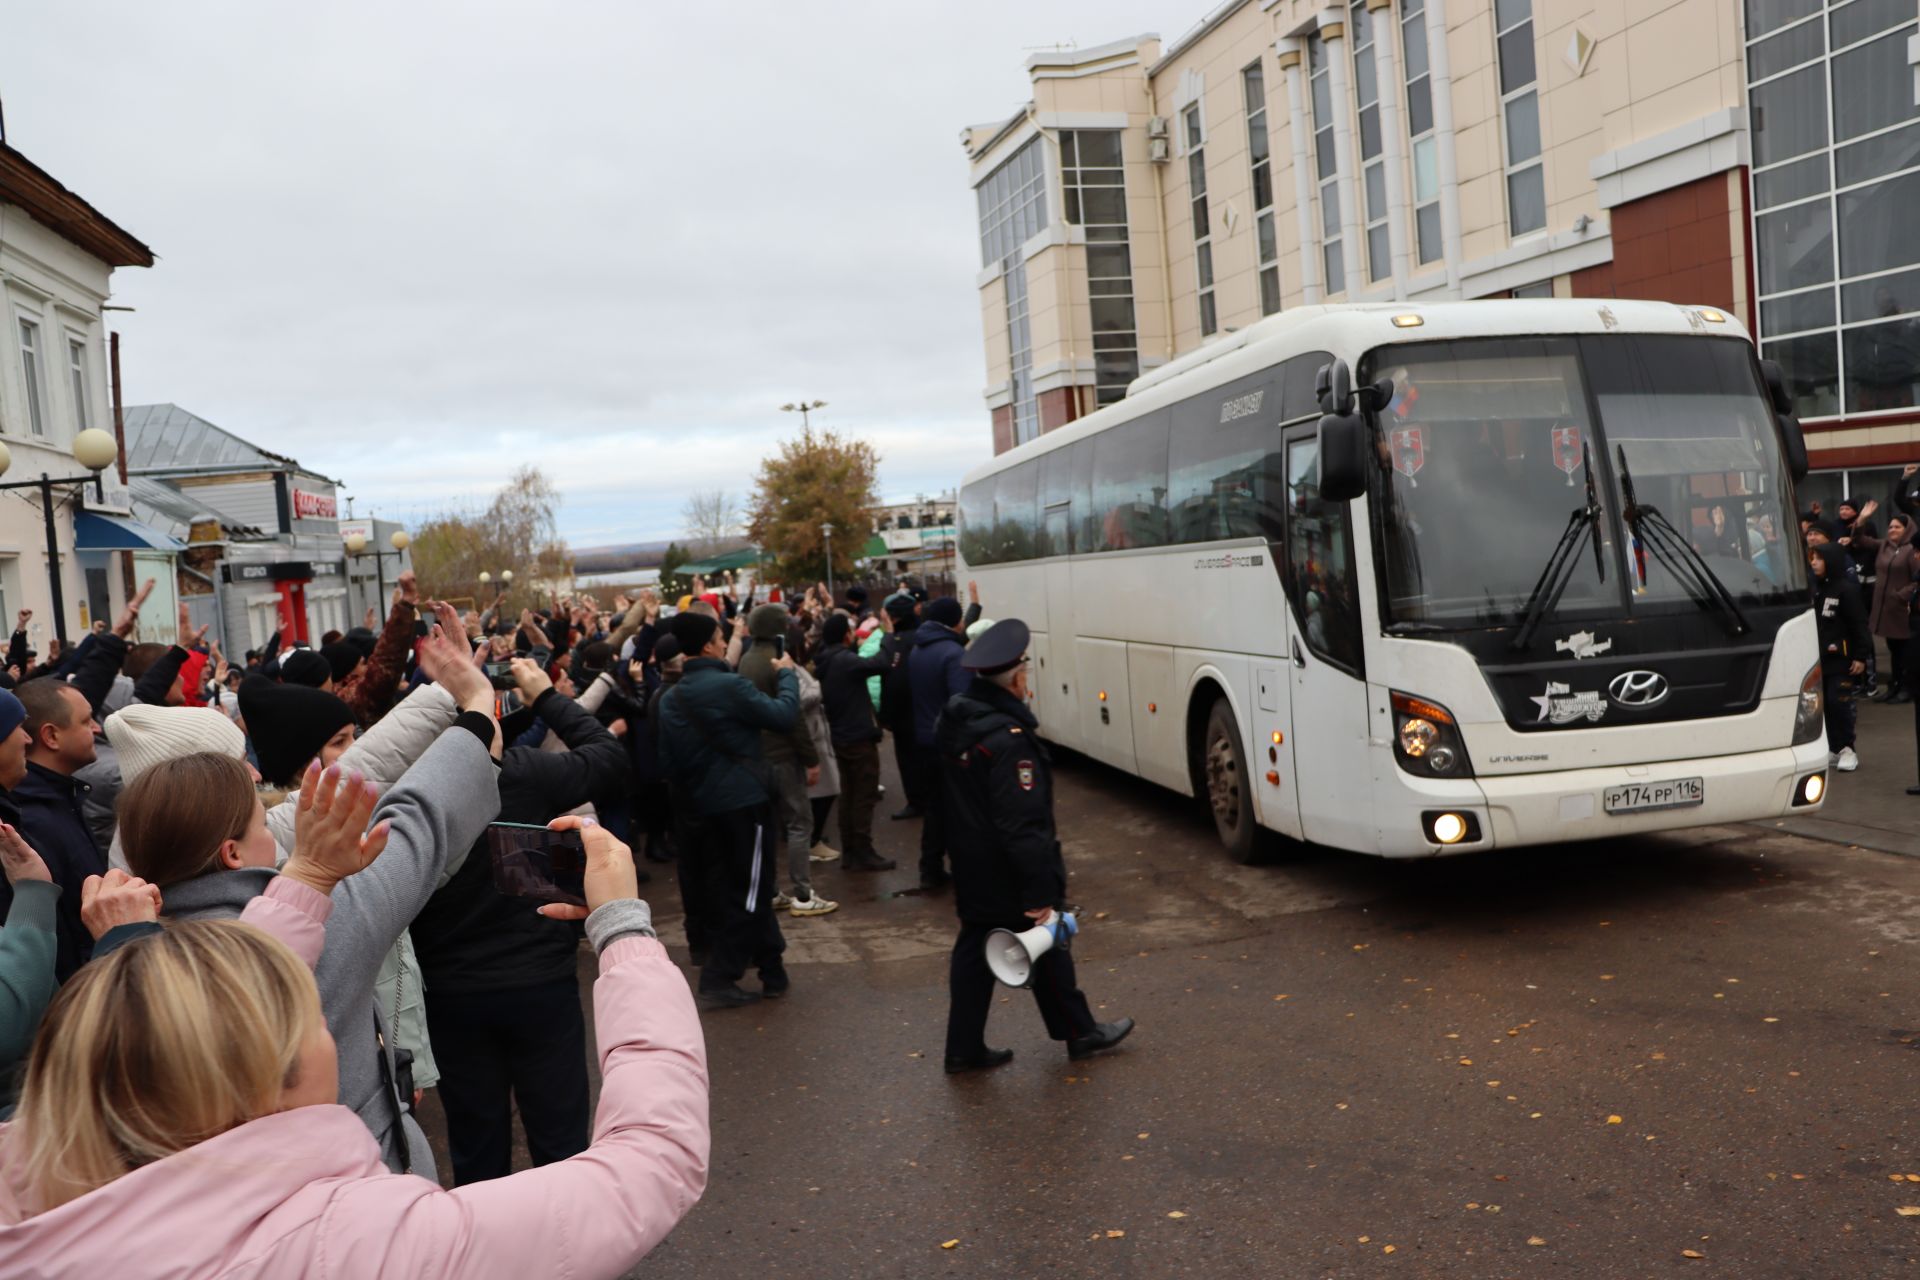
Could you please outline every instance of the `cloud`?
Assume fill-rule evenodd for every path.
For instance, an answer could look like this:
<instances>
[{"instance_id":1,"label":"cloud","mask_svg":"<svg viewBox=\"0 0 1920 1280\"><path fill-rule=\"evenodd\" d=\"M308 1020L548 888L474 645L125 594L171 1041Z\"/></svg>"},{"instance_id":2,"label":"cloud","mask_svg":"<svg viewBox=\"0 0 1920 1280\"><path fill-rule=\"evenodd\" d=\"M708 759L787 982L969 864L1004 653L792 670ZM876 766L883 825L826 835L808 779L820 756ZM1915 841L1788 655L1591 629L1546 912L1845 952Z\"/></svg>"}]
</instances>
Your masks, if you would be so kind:
<instances>
[{"instance_id":1,"label":"cloud","mask_svg":"<svg viewBox=\"0 0 1920 1280\"><path fill-rule=\"evenodd\" d=\"M830 401L817 421L877 443L886 497L946 489L991 452L977 296L978 234L958 129L1009 114L1029 96L1022 62L1030 48L1071 40L1092 45L1194 15L1127 0L1070 3L703 5L334 4L308 7L119 3L32 6L12 15L0 59L9 141L156 249L159 265L117 274L128 402L173 401L344 482L361 506L403 516L490 493L516 464L538 461L563 488L563 531L582 544L677 534L684 493L705 488L749 489L759 458L796 425L777 405L800 396Z\"/></svg>"}]
</instances>

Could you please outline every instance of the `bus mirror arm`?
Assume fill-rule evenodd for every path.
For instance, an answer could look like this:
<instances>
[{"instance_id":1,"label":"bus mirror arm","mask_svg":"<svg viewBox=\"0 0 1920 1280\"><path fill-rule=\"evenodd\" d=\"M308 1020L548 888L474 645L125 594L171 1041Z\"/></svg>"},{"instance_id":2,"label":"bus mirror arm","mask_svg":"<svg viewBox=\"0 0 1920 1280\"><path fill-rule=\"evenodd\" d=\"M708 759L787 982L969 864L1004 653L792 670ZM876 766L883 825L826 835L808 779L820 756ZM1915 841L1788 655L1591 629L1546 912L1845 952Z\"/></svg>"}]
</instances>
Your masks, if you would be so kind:
<instances>
[{"instance_id":1,"label":"bus mirror arm","mask_svg":"<svg viewBox=\"0 0 1920 1280\"><path fill-rule=\"evenodd\" d=\"M1344 360L1338 358L1320 367L1316 375L1316 393L1319 405L1324 414L1341 417L1349 416L1354 410L1354 395L1350 368Z\"/></svg>"}]
</instances>

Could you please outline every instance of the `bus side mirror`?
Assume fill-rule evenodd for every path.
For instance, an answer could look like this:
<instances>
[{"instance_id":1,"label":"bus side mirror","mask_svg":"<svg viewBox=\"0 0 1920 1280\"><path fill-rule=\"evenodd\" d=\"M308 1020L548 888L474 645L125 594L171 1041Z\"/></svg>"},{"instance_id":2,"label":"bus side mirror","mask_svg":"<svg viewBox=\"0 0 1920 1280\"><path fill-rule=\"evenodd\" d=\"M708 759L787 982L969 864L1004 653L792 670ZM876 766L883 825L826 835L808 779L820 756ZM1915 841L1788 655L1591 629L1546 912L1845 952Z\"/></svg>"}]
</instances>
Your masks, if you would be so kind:
<instances>
[{"instance_id":1,"label":"bus side mirror","mask_svg":"<svg viewBox=\"0 0 1920 1280\"><path fill-rule=\"evenodd\" d=\"M1763 358L1760 364L1770 401L1780 428L1784 453L1792 478L1797 482L1806 478L1810 468L1804 433L1793 410L1793 402L1787 386L1783 370L1777 361Z\"/></svg>"},{"instance_id":2,"label":"bus side mirror","mask_svg":"<svg viewBox=\"0 0 1920 1280\"><path fill-rule=\"evenodd\" d=\"M1316 375L1316 391L1319 404L1325 414L1344 416L1351 414L1354 408L1351 370L1343 359L1337 359L1320 367Z\"/></svg>"},{"instance_id":3,"label":"bus side mirror","mask_svg":"<svg viewBox=\"0 0 1920 1280\"><path fill-rule=\"evenodd\" d=\"M1319 490L1321 498L1342 503L1366 494L1368 480L1369 442L1366 418L1354 413L1339 415L1329 413L1321 418L1318 429Z\"/></svg>"}]
</instances>

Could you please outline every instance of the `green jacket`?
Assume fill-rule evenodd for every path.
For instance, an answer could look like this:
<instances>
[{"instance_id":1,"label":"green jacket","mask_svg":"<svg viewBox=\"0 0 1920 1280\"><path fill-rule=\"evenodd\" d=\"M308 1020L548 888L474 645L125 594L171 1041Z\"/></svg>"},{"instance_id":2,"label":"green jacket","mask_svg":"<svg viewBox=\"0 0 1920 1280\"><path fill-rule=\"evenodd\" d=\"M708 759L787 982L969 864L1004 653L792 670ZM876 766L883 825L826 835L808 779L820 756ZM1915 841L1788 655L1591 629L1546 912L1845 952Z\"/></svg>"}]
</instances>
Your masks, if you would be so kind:
<instances>
[{"instance_id":1,"label":"green jacket","mask_svg":"<svg viewBox=\"0 0 1920 1280\"><path fill-rule=\"evenodd\" d=\"M870 658L879 653L887 634L883 629L876 627L858 647L857 654L863 658ZM883 676L877 675L869 678L868 685L870 695L876 715L881 711Z\"/></svg>"},{"instance_id":2,"label":"green jacket","mask_svg":"<svg viewBox=\"0 0 1920 1280\"><path fill-rule=\"evenodd\" d=\"M13 1100L14 1066L25 1058L41 1018L55 991L55 905L62 891L56 883L24 879L14 885L14 897L0 936L0 1102L10 1106Z\"/></svg>"},{"instance_id":3,"label":"green jacket","mask_svg":"<svg viewBox=\"0 0 1920 1280\"><path fill-rule=\"evenodd\" d=\"M765 759L775 763L798 761L804 768L812 768L819 764L819 756L802 716L791 731L784 733L768 731L762 733L762 743ZM738 674L750 682L760 693L776 698L780 689L774 664L774 645L755 640L747 649L740 660Z\"/></svg>"},{"instance_id":4,"label":"green jacket","mask_svg":"<svg viewBox=\"0 0 1920 1280\"><path fill-rule=\"evenodd\" d=\"M768 697L718 659L699 658L686 662L680 681L656 697L659 759L668 776L698 813L713 815L755 806L772 800L771 774L762 750L761 732L790 733L800 722L798 679L791 670L777 672L778 697Z\"/></svg>"}]
</instances>

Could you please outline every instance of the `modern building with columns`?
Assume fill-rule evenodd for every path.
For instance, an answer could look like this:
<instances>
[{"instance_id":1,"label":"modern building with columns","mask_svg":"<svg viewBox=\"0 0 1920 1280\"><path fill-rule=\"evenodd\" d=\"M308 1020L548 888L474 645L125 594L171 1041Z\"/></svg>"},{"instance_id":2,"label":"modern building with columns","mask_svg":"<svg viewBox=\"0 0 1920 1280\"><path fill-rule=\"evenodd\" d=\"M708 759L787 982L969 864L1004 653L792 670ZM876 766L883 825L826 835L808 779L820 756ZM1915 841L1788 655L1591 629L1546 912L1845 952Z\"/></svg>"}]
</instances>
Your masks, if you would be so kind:
<instances>
[{"instance_id":1,"label":"modern building with columns","mask_svg":"<svg viewBox=\"0 0 1920 1280\"><path fill-rule=\"evenodd\" d=\"M1033 97L1008 117L962 131L980 218L987 401L997 453L1122 397L1134 376L1283 309L1316 302L1526 297L1639 297L1730 309L1787 370L1819 471L1802 490L1830 504L1844 492L1883 493L1893 468L1920 457L1920 60L1920 0L1227 0L1169 46L1149 35L1027 58Z\"/></svg>"}]
</instances>

